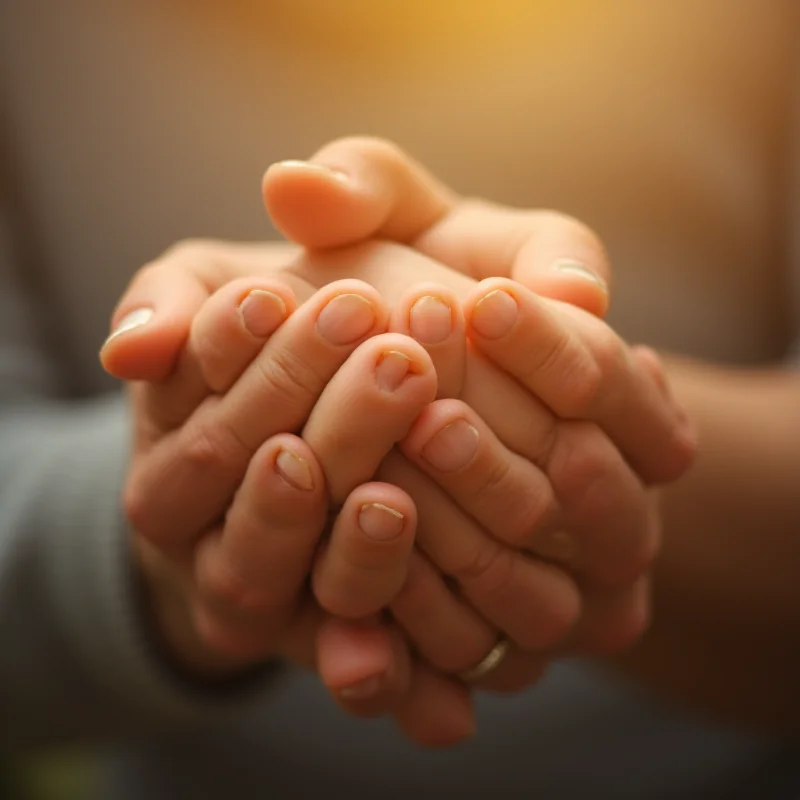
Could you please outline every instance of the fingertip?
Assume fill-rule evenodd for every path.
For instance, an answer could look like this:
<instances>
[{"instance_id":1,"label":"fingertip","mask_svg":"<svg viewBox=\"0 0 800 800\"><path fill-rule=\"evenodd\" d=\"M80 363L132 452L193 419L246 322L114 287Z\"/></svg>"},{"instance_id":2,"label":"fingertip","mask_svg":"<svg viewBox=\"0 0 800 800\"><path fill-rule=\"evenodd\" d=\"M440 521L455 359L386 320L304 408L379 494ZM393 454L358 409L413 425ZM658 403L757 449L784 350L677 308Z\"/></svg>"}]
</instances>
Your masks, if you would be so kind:
<instances>
[{"instance_id":1,"label":"fingertip","mask_svg":"<svg viewBox=\"0 0 800 800\"><path fill-rule=\"evenodd\" d=\"M398 711L396 721L403 732L418 745L438 749L456 746L473 738L478 729L472 697L468 688L459 682L437 673L423 665L418 665L415 671L408 699Z\"/></svg>"},{"instance_id":2,"label":"fingertip","mask_svg":"<svg viewBox=\"0 0 800 800\"><path fill-rule=\"evenodd\" d=\"M388 628L376 620L367 620L356 622L332 618L318 631L316 643L317 669L321 680L337 702L346 712L359 717L371 717L383 713L393 704L396 697L407 690L407 672L398 661L395 643Z\"/></svg>"},{"instance_id":3,"label":"fingertip","mask_svg":"<svg viewBox=\"0 0 800 800\"><path fill-rule=\"evenodd\" d=\"M159 381L165 379L174 371L188 334L187 326L160 319L152 308L141 308L124 315L102 346L99 355L102 366L110 375L123 380L138 380Z\"/></svg>"},{"instance_id":4,"label":"fingertip","mask_svg":"<svg viewBox=\"0 0 800 800\"><path fill-rule=\"evenodd\" d=\"M266 171L262 184L262 192L266 209L277 229L290 240L312 249L325 248L353 243L367 237L380 222L382 214L358 192L355 180L343 171L315 161L288 160L274 164Z\"/></svg>"},{"instance_id":5,"label":"fingertip","mask_svg":"<svg viewBox=\"0 0 800 800\"><path fill-rule=\"evenodd\" d=\"M339 618L358 619L377 613L390 604L405 582L416 531L416 509L410 497L397 487L388 484L372 483L359 487L347 498L336 520L329 543L320 553L312 572L312 587L315 598L322 608Z\"/></svg>"},{"instance_id":6,"label":"fingertip","mask_svg":"<svg viewBox=\"0 0 800 800\"><path fill-rule=\"evenodd\" d=\"M587 276L594 273L584 272L576 267L572 269L571 262L564 262L564 267L554 265L550 271L534 273L530 276L529 288L538 295L577 307L601 319L605 317L609 309L610 297L607 287L598 276L596 280Z\"/></svg>"}]
</instances>

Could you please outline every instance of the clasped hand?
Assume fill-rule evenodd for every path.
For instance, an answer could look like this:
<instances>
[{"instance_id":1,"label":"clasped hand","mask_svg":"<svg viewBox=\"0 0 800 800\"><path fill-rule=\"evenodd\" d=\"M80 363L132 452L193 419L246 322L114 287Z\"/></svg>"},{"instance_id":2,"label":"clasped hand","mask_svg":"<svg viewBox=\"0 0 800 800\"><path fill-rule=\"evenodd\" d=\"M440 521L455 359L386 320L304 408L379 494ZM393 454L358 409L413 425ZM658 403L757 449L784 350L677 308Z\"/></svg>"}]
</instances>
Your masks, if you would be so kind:
<instances>
[{"instance_id":1,"label":"clasped hand","mask_svg":"<svg viewBox=\"0 0 800 800\"><path fill-rule=\"evenodd\" d=\"M657 484L676 479L689 467L694 450L692 431L651 350L629 347L603 322L610 274L602 246L583 225L554 213L520 211L458 198L395 147L376 140L335 141L308 162L283 162L268 170L263 187L271 218L295 245L179 244L136 275L114 314L113 333L101 353L107 370L131 383L135 439L124 502L150 599L151 617L168 653L185 668L212 678L278 657L315 670L344 708L360 716L391 712L411 739L431 746L454 743L473 732L471 688L461 677L502 639L510 643L502 662L475 685L495 691L517 691L535 682L558 655L605 654L635 641L648 621L647 571L659 547Z\"/></svg>"}]
</instances>

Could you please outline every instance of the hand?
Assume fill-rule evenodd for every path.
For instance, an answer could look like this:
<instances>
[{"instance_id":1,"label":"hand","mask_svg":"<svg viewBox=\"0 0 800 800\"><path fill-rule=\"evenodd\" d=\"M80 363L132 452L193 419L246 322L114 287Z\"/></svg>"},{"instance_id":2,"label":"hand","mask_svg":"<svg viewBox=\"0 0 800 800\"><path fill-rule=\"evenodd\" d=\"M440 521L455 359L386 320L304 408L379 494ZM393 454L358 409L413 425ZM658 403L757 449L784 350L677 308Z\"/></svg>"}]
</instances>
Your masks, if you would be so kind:
<instances>
[{"instance_id":1,"label":"hand","mask_svg":"<svg viewBox=\"0 0 800 800\"><path fill-rule=\"evenodd\" d=\"M560 311L580 316L603 316L608 307L611 276L606 252L595 234L576 220L554 212L513 209L458 197L395 146L382 140L351 138L336 141L323 148L308 162L282 162L272 166L264 177L264 200L276 226L296 243L315 250L355 245L374 239L387 240L410 246L420 254L476 280L495 277L511 278L540 296L560 301ZM566 418L590 419L602 425L641 478L648 482L669 481L681 476L694 457L694 434L683 411L672 398L666 408L651 382L637 383L627 395L634 403L603 409L574 406L591 393L602 399L614 397L600 380L612 381L628 368L634 379L642 370L627 361L630 351L608 327L596 325L585 368L592 359L598 364L582 387L558 387L559 400L553 409ZM387 276L362 265L358 275L378 286L392 300L416 280L437 280L420 265L411 281L398 270ZM345 259L333 258L328 281L347 274L354 254ZM445 282L462 297L471 290L471 282L448 278ZM312 280L317 285L326 277L317 273Z\"/></svg>"},{"instance_id":2,"label":"hand","mask_svg":"<svg viewBox=\"0 0 800 800\"><path fill-rule=\"evenodd\" d=\"M522 293L528 323L534 320L538 335L526 346L526 325L514 328L514 335L497 342L477 335L477 324L472 331L474 340L485 339L484 349L506 356L499 362L526 382L564 416L597 420L606 430L585 424L561 425L560 458L553 459L567 505L579 507L561 521L579 530L566 531L550 519L550 532L540 531L534 550L557 561L568 561L577 572L586 598L599 613L584 615L572 638L579 648L597 652L624 644L641 630L646 620L646 582L640 577L657 549L658 523L653 492L647 492L607 440L609 434L651 479L675 477L687 467L693 450L691 432L681 409L669 398L664 382L652 380L653 361L626 347L603 325L589 315L561 307L549 308ZM351 159L364 183L353 191L352 183L317 166L292 163L271 169L264 184L274 217L291 233L293 208L302 204L304 215L296 219L306 238L294 234L303 244L330 244L320 232L330 221L335 244L341 244L355 227L351 218L370 217L375 231L363 226L352 239L370 232L414 240L426 223L440 217L449 200L446 192L437 189L445 201L432 200L420 188L426 177L406 168L395 150L368 142L366 151ZM474 397L469 405L482 410L506 433L505 444L519 450L520 430L511 430L516 419L531 420L525 432L538 434L540 445L557 432L543 413L526 414L517 390ZM316 282L352 273L352 263L359 263L359 275L374 283L386 295L396 294L405 274L397 269L386 277L371 246L339 253L330 258L327 275L313 274L301 263L299 272ZM542 255L558 241L562 252L590 249L591 238L572 221L542 215L536 219L544 227L539 240L529 236L526 264L536 278ZM593 299L606 296L602 279L576 279L573 262L560 279L552 272L543 275L552 293L565 288L591 308ZM506 212L483 219L474 214L470 228L459 231L479 245L481 233L514 232L513 241L521 242L523 215ZM516 304L513 286L491 286L483 294L496 301L500 289L509 289L512 308ZM599 488L613 489L597 517ZM492 563L510 571L513 560L492 557ZM493 508L508 509L497 488ZM565 328L553 313L574 315ZM590 545L577 563L575 550L588 541ZM558 351L560 355L545 371L539 367ZM597 528L606 520L609 536L597 535ZM475 380L472 390L492 385L489 381ZM497 318L484 301L482 316ZM496 460L505 469L510 461L507 457ZM390 479L408 487L395 472ZM548 334L541 342L542 321ZM569 327L580 325L577 338ZM512 603L503 603L507 617ZM408 328L408 315L399 314ZM595 494L582 491L594 485ZM327 162L341 165L346 158ZM485 369L474 372L485 379ZM462 474L455 483L463 487Z\"/></svg>"},{"instance_id":3,"label":"hand","mask_svg":"<svg viewBox=\"0 0 800 800\"><path fill-rule=\"evenodd\" d=\"M137 547L157 623L168 650L194 673L215 675L278 655L310 667L317 661L324 680L350 711L368 715L403 704L404 726L415 740L430 744L452 742L470 732L473 724L467 694L418 666L411 675L405 643L396 631L368 620L346 625L328 619L304 591L328 512L324 477L311 450L297 437L270 431L299 428L314 398L314 378L321 385L346 357L359 358L363 368L355 374L372 375L383 351L408 354L416 371L393 393L371 379L360 396L367 412L385 421L377 433L403 429L435 391L435 378L424 350L404 337L375 337L353 352L362 338L385 326L386 312L375 292L354 282L328 288L301 308L270 338L295 305L293 295L281 282L251 278L227 283L197 310L178 366L166 381L135 386L134 404L137 433L127 495L128 512L137 532ZM314 566L315 582L331 596L346 589L348 598L358 600L365 616L385 606L403 581L415 525L414 505L395 487L367 483L336 499L342 503L326 553ZM128 296L138 309L147 306L139 301L156 288L153 323L112 338L102 353L107 364L135 366L140 377L163 374L172 359L166 347L184 308L204 295L180 284L178 292L163 291L162 279L180 269L186 252L178 250L139 275ZM366 527L380 538L369 539L358 522L366 512ZM259 426L248 428L248 419L263 411ZM325 330L338 340L333 343L316 334ZM336 304L345 305L343 317L336 321ZM207 264L213 248L195 263Z\"/></svg>"}]
</instances>

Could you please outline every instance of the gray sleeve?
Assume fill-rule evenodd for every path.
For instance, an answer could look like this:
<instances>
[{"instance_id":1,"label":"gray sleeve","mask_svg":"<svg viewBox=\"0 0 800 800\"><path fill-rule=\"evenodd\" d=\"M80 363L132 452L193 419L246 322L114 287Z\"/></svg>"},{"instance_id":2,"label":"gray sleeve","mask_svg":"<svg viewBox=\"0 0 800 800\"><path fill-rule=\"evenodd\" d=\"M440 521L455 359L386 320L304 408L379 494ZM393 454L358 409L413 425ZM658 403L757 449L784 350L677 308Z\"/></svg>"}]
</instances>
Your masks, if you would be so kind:
<instances>
[{"instance_id":1,"label":"gray sleeve","mask_svg":"<svg viewBox=\"0 0 800 800\"><path fill-rule=\"evenodd\" d=\"M18 282L0 228L0 749L19 748L38 744L139 735L173 728L220 722L250 709L268 688L267 679L216 692L183 683L152 648L140 610L119 498L127 458L128 422L122 396L70 401L58 397L54 368L37 342L34 307Z\"/></svg>"}]
</instances>

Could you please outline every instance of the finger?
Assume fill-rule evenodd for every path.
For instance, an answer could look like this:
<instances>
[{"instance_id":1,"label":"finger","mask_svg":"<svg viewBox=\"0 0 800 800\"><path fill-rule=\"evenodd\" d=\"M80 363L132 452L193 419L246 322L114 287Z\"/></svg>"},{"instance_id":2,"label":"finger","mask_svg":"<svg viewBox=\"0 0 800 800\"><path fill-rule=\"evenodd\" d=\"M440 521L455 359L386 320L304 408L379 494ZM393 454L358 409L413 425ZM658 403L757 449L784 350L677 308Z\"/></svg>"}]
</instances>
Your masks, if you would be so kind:
<instances>
[{"instance_id":1,"label":"finger","mask_svg":"<svg viewBox=\"0 0 800 800\"><path fill-rule=\"evenodd\" d=\"M292 290L278 279L256 277L235 280L221 288L204 302L192 321L188 339L172 375L164 381L146 383L142 388L143 410L158 435L181 425L209 393L223 393L234 383L259 352L269 337L295 309L296 303Z\"/></svg>"},{"instance_id":2,"label":"finger","mask_svg":"<svg viewBox=\"0 0 800 800\"><path fill-rule=\"evenodd\" d=\"M221 530L200 540L195 550L194 571L198 602L197 616L198 626L209 643L231 656L268 655L297 608L326 519L324 480L321 471L308 447L297 438L284 433L266 442L254 456Z\"/></svg>"},{"instance_id":3,"label":"finger","mask_svg":"<svg viewBox=\"0 0 800 800\"><path fill-rule=\"evenodd\" d=\"M339 705L349 714L360 717L372 717L391 711L408 692L413 668L406 644L399 632L392 625L374 620L357 622L330 618L321 628L316 639L317 667L321 679Z\"/></svg>"},{"instance_id":4,"label":"finger","mask_svg":"<svg viewBox=\"0 0 800 800\"><path fill-rule=\"evenodd\" d=\"M520 285L506 280L493 279L480 284L465 305L469 336L475 346L537 396L562 418L595 421L602 427L645 481L667 481L680 476L688 466L693 454L693 443L684 437L675 405L666 401L661 391L636 364L625 345L607 326L579 310L539 298Z\"/></svg>"},{"instance_id":5,"label":"finger","mask_svg":"<svg viewBox=\"0 0 800 800\"><path fill-rule=\"evenodd\" d=\"M404 703L399 705L395 714L396 721L401 730L413 741L420 745L428 747L450 747L472 737L476 731L476 720L470 691L458 681L444 676L425 665L420 665L413 671L411 687Z\"/></svg>"},{"instance_id":6,"label":"finger","mask_svg":"<svg viewBox=\"0 0 800 800\"><path fill-rule=\"evenodd\" d=\"M391 605L391 612L423 659L443 673L455 676L472 668L481 661L497 642L498 632L467 604L455 594L424 556L417 554L411 559L408 580ZM474 685L496 692L517 692L532 685L543 674L545 663L543 658L522 651L512 644L498 667Z\"/></svg>"},{"instance_id":7,"label":"finger","mask_svg":"<svg viewBox=\"0 0 800 800\"><path fill-rule=\"evenodd\" d=\"M606 251L597 236L587 227L573 218L556 212L513 209L480 201L463 201L413 243L420 252L479 280L492 277L507 277L519 282L537 294L577 306L601 318L608 311L611 271Z\"/></svg>"},{"instance_id":8,"label":"finger","mask_svg":"<svg viewBox=\"0 0 800 800\"><path fill-rule=\"evenodd\" d=\"M369 238L383 238L401 242L410 242L450 210L457 198L399 148L385 140L353 137L334 141L316 153L310 161L281 162L270 167L264 176L263 191L266 207L276 227L291 240L311 248L328 248L357 243Z\"/></svg>"},{"instance_id":9,"label":"finger","mask_svg":"<svg viewBox=\"0 0 800 800\"><path fill-rule=\"evenodd\" d=\"M659 547L659 525L645 488L604 433L592 423L561 422L555 427L542 470L506 449L484 422L461 401L439 401L425 409L400 447L403 453L450 495L456 504L499 540L559 564L594 585L605 587L627 585L650 566ZM455 460L459 455L463 462L459 467Z\"/></svg>"},{"instance_id":10,"label":"finger","mask_svg":"<svg viewBox=\"0 0 800 800\"><path fill-rule=\"evenodd\" d=\"M293 246L273 242L266 246L242 245L209 241L187 241L175 245L155 261L138 271L114 311L111 322L111 333L101 349L100 358L105 369L114 376L126 380L162 381L172 374L189 333L191 322L205 300L219 288L234 279L277 269L291 261L297 251Z\"/></svg>"},{"instance_id":11,"label":"finger","mask_svg":"<svg viewBox=\"0 0 800 800\"><path fill-rule=\"evenodd\" d=\"M192 272L164 269L157 263L138 272L112 317L111 332L100 350L100 360L105 370L118 379L162 381L173 372L187 337L192 319L209 295L208 289Z\"/></svg>"},{"instance_id":12,"label":"finger","mask_svg":"<svg viewBox=\"0 0 800 800\"><path fill-rule=\"evenodd\" d=\"M376 237L413 245L417 250L475 279L498 276L514 278L538 293L582 307L593 314L604 315L608 307L609 264L605 251L597 237L585 226L570 217L552 212L524 211L460 199L407 154L390 142L367 138L345 138L327 145L308 161L283 162L272 166L266 173L263 186L266 207L276 225L289 239L312 248L338 247Z\"/></svg>"},{"instance_id":13,"label":"finger","mask_svg":"<svg viewBox=\"0 0 800 800\"><path fill-rule=\"evenodd\" d=\"M564 656L609 656L631 646L643 635L649 625L651 611L649 578L644 576L628 586L611 590L584 589L584 612L565 643L562 652Z\"/></svg>"},{"instance_id":14,"label":"finger","mask_svg":"<svg viewBox=\"0 0 800 800\"><path fill-rule=\"evenodd\" d=\"M647 490L603 432L591 423L570 422L561 424L547 465L547 472L560 507L559 526L542 528L534 532L526 549L563 566L579 577L586 586L609 588L629 585L650 567L659 549L660 537L659 515L650 495L652 490Z\"/></svg>"},{"instance_id":15,"label":"finger","mask_svg":"<svg viewBox=\"0 0 800 800\"><path fill-rule=\"evenodd\" d=\"M376 336L361 344L325 387L303 430L303 437L315 453L327 478L330 496L335 504L341 504L354 488L371 479L385 455L407 432L422 409L436 397L436 377L430 358L422 347L413 340L399 334L384 334Z\"/></svg>"},{"instance_id":16,"label":"finger","mask_svg":"<svg viewBox=\"0 0 800 800\"><path fill-rule=\"evenodd\" d=\"M437 397L460 397L466 370L466 346L465 325L460 303L454 291L431 282L416 285L401 297L391 314L389 326L391 330L411 336L425 348L432 360L438 381Z\"/></svg>"},{"instance_id":17,"label":"finger","mask_svg":"<svg viewBox=\"0 0 800 800\"><path fill-rule=\"evenodd\" d=\"M208 398L181 428L159 442L134 468L127 484L124 500L127 517L136 530L159 547L183 546L224 512L245 472L250 459L263 442L279 432L299 431L328 382L356 347L367 338L384 331L388 314L375 289L356 281L344 281L326 286L300 307L271 338L233 387L221 398Z\"/></svg>"},{"instance_id":18,"label":"finger","mask_svg":"<svg viewBox=\"0 0 800 800\"><path fill-rule=\"evenodd\" d=\"M312 573L312 590L321 607L334 616L352 619L359 619L378 612L385 608L400 589L405 581L416 528L416 510L410 498L398 488L387 484L371 483L358 487L348 498L336 518L331 535L318 556Z\"/></svg>"},{"instance_id":19,"label":"finger","mask_svg":"<svg viewBox=\"0 0 800 800\"><path fill-rule=\"evenodd\" d=\"M558 510L550 481L534 464L508 450L474 411L461 400L438 400L423 410L399 446L404 455L448 493L457 505L499 540L516 547L527 545L533 532L554 518Z\"/></svg>"},{"instance_id":20,"label":"finger","mask_svg":"<svg viewBox=\"0 0 800 800\"><path fill-rule=\"evenodd\" d=\"M494 644L497 638L497 631L453 593L424 555L415 552L410 559L407 577L401 589L392 600L390 608L393 615L424 660L444 673L457 673L477 663Z\"/></svg>"},{"instance_id":21,"label":"finger","mask_svg":"<svg viewBox=\"0 0 800 800\"><path fill-rule=\"evenodd\" d=\"M536 652L549 649L564 639L580 614L580 597L573 581L562 571L550 565L529 558L497 541L461 510L447 494L397 452L392 452L384 461L379 472L380 479L400 487L414 499L418 514L416 543L436 568L456 581L466 599L497 630L504 632L523 649Z\"/></svg>"}]
</instances>

